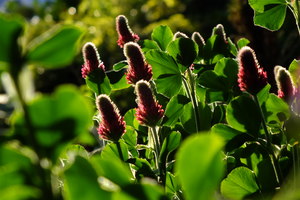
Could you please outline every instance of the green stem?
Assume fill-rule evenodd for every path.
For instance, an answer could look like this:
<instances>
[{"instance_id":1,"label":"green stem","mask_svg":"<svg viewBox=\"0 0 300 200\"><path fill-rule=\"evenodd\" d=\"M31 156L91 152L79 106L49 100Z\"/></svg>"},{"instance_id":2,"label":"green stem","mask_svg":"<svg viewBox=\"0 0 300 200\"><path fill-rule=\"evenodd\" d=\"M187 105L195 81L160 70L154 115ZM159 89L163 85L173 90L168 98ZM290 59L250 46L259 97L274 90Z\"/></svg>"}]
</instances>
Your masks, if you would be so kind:
<instances>
[{"instance_id":1,"label":"green stem","mask_svg":"<svg viewBox=\"0 0 300 200\"><path fill-rule=\"evenodd\" d=\"M299 36L300 36L300 25L299 27L300 20L300 16L299 11L300 13L300 8L298 0L295 0L296 7L297 11L295 11L295 9L292 4L290 4L289 2L288 7L291 11L292 12L295 19L296 24Z\"/></svg>"},{"instance_id":2,"label":"green stem","mask_svg":"<svg viewBox=\"0 0 300 200\"><path fill-rule=\"evenodd\" d=\"M199 111L198 102L196 96L195 88L194 85L194 81L189 81L190 84L188 84L188 82L184 76L183 77L183 84L186 92L188 96L192 103L194 116L195 117L195 121L196 131L199 132L200 130L200 115ZM189 80L191 80L193 79L191 70L189 68L188 70L188 74Z\"/></svg>"},{"instance_id":3,"label":"green stem","mask_svg":"<svg viewBox=\"0 0 300 200\"><path fill-rule=\"evenodd\" d=\"M160 138L156 129L156 126L152 126L154 127L150 127L151 134L154 142L155 155L156 153L155 158L156 166L158 171L159 177L158 182L163 182L163 184L165 180L164 176L164 173L162 169L161 163L159 159L161 146L160 139Z\"/></svg>"},{"instance_id":4,"label":"green stem","mask_svg":"<svg viewBox=\"0 0 300 200\"><path fill-rule=\"evenodd\" d=\"M54 195L52 190L51 179L51 173L49 169L44 169L41 165L41 163L42 159L40 153L39 155L40 150L37 143L35 136L35 129L31 121L30 115L26 102L24 98L19 84L18 77L19 76L14 76L11 74L12 79L15 87L17 96L24 114L25 124L26 127L28 131L29 136L28 139L29 144L31 145L36 154L38 158L38 162L34 165L38 174L42 181L42 189L44 193L43 196L47 199L51 200L54 199Z\"/></svg>"},{"instance_id":5,"label":"green stem","mask_svg":"<svg viewBox=\"0 0 300 200\"><path fill-rule=\"evenodd\" d=\"M266 148L270 158L275 175L276 179L277 182L280 187L282 176L279 164L277 160L273 150L272 147L272 139L270 134L267 128L266 121L260 105L258 99L256 95L252 95L254 96L255 103L257 104L262 120L262 124L266 137L267 145L266 143Z\"/></svg>"}]
</instances>

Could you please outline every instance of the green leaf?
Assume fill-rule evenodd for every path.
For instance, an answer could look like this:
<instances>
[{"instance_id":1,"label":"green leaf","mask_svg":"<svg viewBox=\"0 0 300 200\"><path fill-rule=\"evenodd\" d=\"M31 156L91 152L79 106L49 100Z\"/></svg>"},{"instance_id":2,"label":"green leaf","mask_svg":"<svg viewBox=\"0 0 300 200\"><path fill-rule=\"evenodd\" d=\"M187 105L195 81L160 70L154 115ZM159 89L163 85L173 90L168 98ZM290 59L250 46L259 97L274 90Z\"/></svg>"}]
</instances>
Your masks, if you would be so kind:
<instances>
[{"instance_id":1,"label":"green leaf","mask_svg":"<svg viewBox=\"0 0 300 200\"><path fill-rule=\"evenodd\" d=\"M258 92L257 96L260 106L262 106L262 104L266 102L266 101L269 97L271 86L270 84L267 84L265 87Z\"/></svg>"},{"instance_id":2,"label":"green leaf","mask_svg":"<svg viewBox=\"0 0 300 200\"><path fill-rule=\"evenodd\" d=\"M123 187L127 185L132 183L133 177L131 172L128 166L126 165L119 159L104 158L99 156L100 155L96 155L92 157L91 161L96 170L99 175L103 176L121 187Z\"/></svg>"},{"instance_id":3,"label":"green leaf","mask_svg":"<svg viewBox=\"0 0 300 200\"><path fill-rule=\"evenodd\" d=\"M226 114L226 118L229 125L235 129L242 132L246 132L254 137L257 136L261 127L261 121L262 119L258 107L251 97L249 96L243 95L237 97L233 99L227 107Z\"/></svg>"},{"instance_id":4,"label":"green leaf","mask_svg":"<svg viewBox=\"0 0 300 200\"><path fill-rule=\"evenodd\" d=\"M178 132L172 131L164 140L161 148L160 155L160 160L165 163L167 162L167 158L169 154L173 151L180 145L181 139L181 134Z\"/></svg>"},{"instance_id":5,"label":"green leaf","mask_svg":"<svg viewBox=\"0 0 300 200\"><path fill-rule=\"evenodd\" d=\"M269 5L276 4L274 5L279 4L287 4L286 0L250 0L248 1L250 6L255 10L261 12L265 11L266 6Z\"/></svg>"},{"instance_id":6,"label":"green leaf","mask_svg":"<svg viewBox=\"0 0 300 200\"><path fill-rule=\"evenodd\" d=\"M168 45L172 40L173 38L173 34L171 29L167 26L157 26L153 31L151 35L152 40L156 41L159 46L163 51L166 50L166 49Z\"/></svg>"},{"instance_id":7,"label":"green leaf","mask_svg":"<svg viewBox=\"0 0 300 200\"><path fill-rule=\"evenodd\" d=\"M168 97L171 97L177 94L181 88L182 83L182 79L181 74L179 70L179 68L173 57L164 52L156 50L150 50L150 51L146 53L146 58L148 63L152 66L153 76L154 79L157 87L157 91L162 94Z\"/></svg>"},{"instance_id":8,"label":"green leaf","mask_svg":"<svg viewBox=\"0 0 300 200\"><path fill-rule=\"evenodd\" d=\"M238 135L242 134L242 132L236 130L229 126L225 124L217 124L212 127L211 132L213 134L215 134L223 138L225 142L227 142L229 141Z\"/></svg>"},{"instance_id":9,"label":"green leaf","mask_svg":"<svg viewBox=\"0 0 300 200\"><path fill-rule=\"evenodd\" d=\"M216 65L214 71L218 76L225 77L226 79L226 84L228 88L232 87L237 81L238 68L238 64L237 63L234 59L228 58L224 58L220 60L219 60Z\"/></svg>"},{"instance_id":10,"label":"green leaf","mask_svg":"<svg viewBox=\"0 0 300 200\"><path fill-rule=\"evenodd\" d=\"M166 107L164 121L164 125L168 126L172 126L175 125L179 118L183 112L184 105L188 103L189 101L189 100L186 96L178 94L178 95L172 97Z\"/></svg>"},{"instance_id":11,"label":"green leaf","mask_svg":"<svg viewBox=\"0 0 300 200\"><path fill-rule=\"evenodd\" d=\"M125 89L131 86L128 83L125 75L126 69L122 68L124 69L122 69L118 71L111 70L106 72L106 76L108 77L110 84L111 89L114 90L118 90ZM109 90L109 86L107 82L105 86L106 86L107 90Z\"/></svg>"},{"instance_id":12,"label":"green leaf","mask_svg":"<svg viewBox=\"0 0 300 200\"><path fill-rule=\"evenodd\" d=\"M246 46L251 42L249 40L245 38L242 38L238 40L237 43L239 49L240 49L245 46Z\"/></svg>"},{"instance_id":13,"label":"green leaf","mask_svg":"<svg viewBox=\"0 0 300 200\"><path fill-rule=\"evenodd\" d=\"M287 5L279 5L267 10L266 10L263 12L261 12L255 11L254 20L254 24L260 26L261 26L270 30L275 31L279 29L280 29L284 22L286 14Z\"/></svg>"},{"instance_id":14,"label":"green leaf","mask_svg":"<svg viewBox=\"0 0 300 200\"><path fill-rule=\"evenodd\" d=\"M127 162L132 164L133 165L132 167L135 171L135 177L139 180L144 177L148 177L151 178L156 179L156 176L154 172L151 167L150 163L145 159L141 158L130 158Z\"/></svg>"},{"instance_id":15,"label":"green leaf","mask_svg":"<svg viewBox=\"0 0 300 200\"><path fill-rule=\"evenodd\" d=\"M176 156L175 171L182 185L183 189L183 193L187 200L195 200L212 199L214 192L217 188L220 181L223 175L224 168L221 155L221 150L223 147L223 141L219 137L205 133L194 135L187 138L182 144Z\"/></svg>"},{"instance_id":16,"label":"green leaf","mask_svg":"<svg viewBox=\"0 0 300 200\"><path fill-rule=\"evenodd\" d=\"M178 183L178 181L177 181L175 176L169 172L167 172L166 176L166 180L165 189L166 193L170 198L171 199L175 199L172 197L176 197L178 192L180 191L180 187Z\"/></svg>"},{"instance_id":17,"label":"green leaf","mask_svg":"<svg viewBox=\"0 0 300 200\"><path fill-rule=\"evenodd\" d=\"M225 78L217 75L215 71L210 70L203 72L199 77L199 84L207 88L218 90L225 90L226 88Z\"/></svg>"},{"instance_id":18,"label":"green leaf","mask_svg":"<svg viewBox=\"0 0 300 200\"><path fill-rule=\"evenodd\" d=\"M268 113L267 117L267 121L269 122L274 121L281 122L287 120L290 116L290 110L289 106L286 102L275 95L274 94L270 94L265 106L266 106L266 112Z\"/></svg>"},{"instance_id":19,"label":"green leaf","mask_svg":"<svg viewBox=\"0 0 300 200\"><path fill-rule=\"evenodd\" d=\"M113 70L118 71L128 66L127 62L128 61L125 60L121 61L117 63L116 62L113 66Z\"/></svg>"},{"instance_id":20,"label":"green leaf","mask_svg":"<svg viewBox=\"0 0 300 200\"><path fill-rule=\"evenodd\" d=\"M290 65L288 70L289 70L290 73L293 81L298 87L300 84L300 60L298 60L294 59Z\"/></svg>"},{"instance_id":21,"label":"green leaf","mask_svg":"<svg viewBox=\"0 0 300 200\"><path fill-rule=\"evenodd\" d=\"M123 158L124 161L128 160L129 157L128 152L128 148L124 141L122 140L120 140L118 141L120 145L121 150L120 152L116 143L110 143L105 146L101 153L102 158L105 159L119 159ZM122 156L121 154L122 152Z\"/></svg>"},{"instance_id":22,"label":"green leaf","mask_svg":"<svg viewBox=\"0 0 300 200\"><path fill-rule=\"evenodd\" d=\"M187 67L188 67L193 63L196 58L198 54L198 46L193 40L186 38L178 38L170 43L167 48L167 52L179 63Z\"/></svg>"},{"instance_id":23,"label":"green leaf","mask_svg":"<svg viewBox=\"0 0 300 200\"><path fill-rule=\"evenodd\" d=\"M156 79L164 75L171 75L169 74L175 75L179 75L180 73L179 68L176 62L173 57L164 52L157 50L151 50L145 54L148 63L152 66L153 74L153 78Z\"/></svg>"},{"instance_id":24,"label":"green leaf","mask_svg":"<svg viewBox=\"0 0 300 200\"><path fill-rule=\"evenodd\" d=\"M85 159L81 157L76 157L74 162L64 173L64 192L66 200L78 200L87 199L91 200L102 199L111 199L111 194L100 187L97 180L98 176L95 170L89 162Z\"/></svg>"},{"instance_id":25,"label":"green leaf","mask_svg":"<svg viewBox=\"0 0 300 200\"><path fill-rule=\"evenodd\" d=\"M249 169L245 167L239 167L233 170L232 170L230 174L222 181L221 186L221 193L226 197L230 199L236 200L240 200L243 199L247 196L252 194L258 191L259 187L256 182L255 174Z\"/></svg>"},{"instance_id":26,"label":"green leaf","mask_svg":"<svg viewBox=\"0 0 300 200\"><path fill-rule=\"evenodd\" d=\"M148 51L153 49L160 50L160 48L158 44L156 44L158 43L152 40L145 39L143 42L142 47L142 51L143 49L144 54Z\"/></svg>"},{"instance_id":27,"label":"green leaf","mask_svg":"<svg viewBox=\"0 0 300 200\"><path fill-rule=\"evenodd\" d=\"M78 42L82 35L84 31L74 26L60 26L52 29L46 32L40 36L34 39L28 46L27 52L26 59L31 62L40 64L43 67L47 69L52 69L61 67L65 66L71 62L76 54L78 49Z\"/></svg>"},{"instance_id":28,"label":"green leaf","mask_svg":"<svg viewBox=\"0 0 300 200\"><path fill-rule=\"evenodd\" d=\"M0 61L8 62L9 63L13 62L13 64L16 60L15 59L20 57L19 53L18 38L22 32L24 27L24 22L18 18L8 17L1 14L0 17L0 25L1 29L0 40ZM15 67L19 67L17 66L12 66Z\"/></svg>"},{"instance_id":29,"label":"green leaf","mask_svg":"<svg viewBox=\"0 0 300 200\"><path fill-rule=\"evenodd\" d=\"M76 87L72 86L61 86L50 96L40 96L28 104L28 111L32 126L33 126L35 139L40 149L40 155L50 158L55 161L64 147L74 139L83 136L88 133L88 130L91 124L92 116L92 111L91 106L85 97L81 95ZM21 114L14 124L15 128L14 133L25 139L22 141L27 141L28 134L24 120L23 114L22 116Z\"/></svg>"},{"instance_id":30,"label":"green leaf","mask_svg":"<svg viewBox=\"0 0 300 200\"><path fill-rule=\"evenodd\" d=\"M103 70L99 68L97 68L88 75L85 80L87 85L97 96L101 94L110 94L111 90L110 82L108 78Z\"/></svg>"}]
</instances>

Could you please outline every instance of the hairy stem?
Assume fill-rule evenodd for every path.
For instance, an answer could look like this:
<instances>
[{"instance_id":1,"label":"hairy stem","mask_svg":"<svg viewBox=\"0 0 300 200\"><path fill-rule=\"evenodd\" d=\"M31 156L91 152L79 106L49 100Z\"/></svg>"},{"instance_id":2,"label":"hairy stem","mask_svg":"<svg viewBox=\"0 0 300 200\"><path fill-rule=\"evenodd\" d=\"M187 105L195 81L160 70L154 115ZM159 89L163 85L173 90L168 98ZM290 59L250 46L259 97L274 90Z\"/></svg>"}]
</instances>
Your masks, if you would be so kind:
<instances>
[{"instance_id":1,"label":"hairy stem","mask_svg":"<svg viewBox=\"0 0 300 200\"><path fill-rule=\"evenodd\" d=\"M183 75L183 84L186 92L188 96L192 103L194 116L195 117L195 121L196 131L199 132L200 130L200 115L199 110L198 103L195 90L195 84L192 76L192 72L189 68L187 71L188 75L188 78L189 82Z\"/></svg>"},{"instance_id":2,"label":"hairy stem","mask_svg":"<svg viewBox=\"0 0 300 200\"><path fill-rule=\"evenodd\" d=\"M164 177L165 177L161 164L160 160L159 159L161 147L161 144L159 135L156 129L156 126L152 126L154 127L150 127L151 134L154 142L155 155L155 159L156 165L158 171L159 177L158 182L160 182L164 183L165 179Z\"/></svg>"},{"instance_id":3,"label":"hairy stem","mask_svg":"<svg viewBox=\"0 0 300 200\"><path fill-rule=\"evenodd\" d=\"M262 120L262 126L264 130L266 137L267 145L266 143L266 148L268 152L272 165L278 185L280 186L282 178L281 170L277 159L276 158L275 154L272 147L272 139L270 134L267 128L266 121L262 110L257 97L258 96L254 95L254 99L256 104L257 104Z\"/></svg>"}]
</instances>

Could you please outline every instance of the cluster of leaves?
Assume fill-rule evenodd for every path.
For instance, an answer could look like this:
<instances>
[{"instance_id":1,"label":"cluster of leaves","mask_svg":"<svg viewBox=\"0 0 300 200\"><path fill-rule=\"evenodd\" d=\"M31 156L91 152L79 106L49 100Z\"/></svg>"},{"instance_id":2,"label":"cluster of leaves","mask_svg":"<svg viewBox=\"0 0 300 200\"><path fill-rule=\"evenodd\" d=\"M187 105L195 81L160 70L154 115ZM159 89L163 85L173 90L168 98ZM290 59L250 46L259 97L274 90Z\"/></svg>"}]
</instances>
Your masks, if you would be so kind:
<instances>
[{"instance_id":1,"label":"cluster of leaves","mask_svg":"<svg viewBox=\"0 0 300 200\"><path fill-rule=\"evenodd\" d=\"M25 46L18 43L22 38L23 23L18 20L1 16L0 24L4 31L1 35L0 57L2 74L8 92L16 101L15 111L11 119L11 129L8 133L1 135L0 158L0 191L2 199L123 199L185 199L189 200L218 198L241 199L248 197L259 198L272 197L287 176L292 166L297 167L298 146L297 129L299 118L293 114L288 104L271 92L269 84L254 97L250 94L241 92L237 85L238 64L236 58L238 51L250 42L246 39L239 40L236 45L220 31L220 26L215 27L212 34L203 44L186 37L176 37L168 26L158 26L152 31L151 38L139 42L147 62L152 66L153 78L152 83L156 97L165 109L165 116L157 127L162 137L162 144L158 155L153 152L153 143L148 135L149 128L139 124L135 117L135 109L128 110L124 117L126 124L126 132L117 143L110 142L92 152L78 144L85 144L90 140L88 132L93 125L93 108L90 98L85 98L79 90L72 86L61 86L51 95L36 95L30 98L26 96L27 87L21 79L28 64L38 63L47 68L54 68L70 62L76 53L76 45L83 33L79 28L71 26L61 26L47 32ZM126 60L114 64L111 71L99 71L99 76L86 78L86 82L92 94L109 94L131 87L126 81L124 73L129 65ZM298 77L299 61L294 60L290 68L293 77ZM271 141L266 140L265 127L271 134ZM155 156L159 161L157 167Z\"/></svg>"}]
</instances>

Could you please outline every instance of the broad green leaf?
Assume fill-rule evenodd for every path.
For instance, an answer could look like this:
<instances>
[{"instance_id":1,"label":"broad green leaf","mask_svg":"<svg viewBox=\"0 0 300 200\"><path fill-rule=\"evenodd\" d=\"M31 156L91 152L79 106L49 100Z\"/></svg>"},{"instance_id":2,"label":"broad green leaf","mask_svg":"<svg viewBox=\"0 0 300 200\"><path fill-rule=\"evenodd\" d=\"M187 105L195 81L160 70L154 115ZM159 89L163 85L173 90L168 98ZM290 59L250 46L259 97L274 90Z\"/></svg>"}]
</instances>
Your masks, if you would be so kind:
<instances>
[{"instance_id":1,"label":"broad green leaf","mask_svg":"<svg viewBox=\"0 0 300 200\"><path fill-rule=\"evenodd\" d=\"M128 148L124 141L123 140L119 140L118 142L120 145L120 149L117 144L118 143L110 143L105 146L101 153L102 158L105 159L120 159L124 161L128 160Z\"/></svg>"},{"instance_id":2,"label":"broad green leaf","mask_svg":"<svg viewBox=\"0 0 300 200\"><path fill-rule=\"evenodd\" d=\"M0 188L1 200L15 200L32 199L41 199L41 192L36 188L30 187L32 186L22 185L16 185L1 189ZM7 181L7 179L5 180L1 180L0 178L0 181Z\"/></svg>"},{"instance_id":3,"label":"broad green leaf","mask_svg":"<svg viewBox=\"0 0 300 200\"><path fill-rule=\"evenodd\" d=\"M290 110L289 106L286 102L275 95L274 94L270 94L265 106L266 106L266 110L268 114L267 117L267 121L269 122L274 121L281 122L287 120L290 116Z\"/></svg>"},{"instance_id":4,"label":"broad green leaf","mask_svg":"<svg viewBox=\"0 0 300 200\"><path fill-rule=\"evenodd\" d=\"M89 103L79 92L77 88L73 86L61 86L50 96L40 96L28 104L28 109L29 115L34 131L35 140L40 149L40 155L50 158L55 161L61 152L71 141L77 137L84 137L88 132L89 126L91 125L92 115L91 105ZM15 128L14 132L27 141L25 138L29 136L25 127L24 117L20 115L14 124Z\"/></svg>"},{"instance_id":5,"label":"broad green leaf","mask_svg":"<svg viewBox=\"0 0 300 200\"><path fill-rule=\"evenodd\" d=\"M132 183L133 177L131 172L128 166L126 166L120 159L103 158L98 155L96 155L91 158L91 161L96 170L99 175L103 176L121 187L123 187L127 185Z\"/></svg>"},{"instance_id":6,"label":"broad green leaf","mask_svg":"<svg viewBox=\"0 0 300 200\"><path fill-rule=\"evenodd\" d=\"M300 60L298 60L294 59L290 65L288 70L289 70L290 73L294 83L299 86L300 84Z\"/></svg>"},{"instance_id":7,"label":"broad green leaf","mask_svg":"<svg viewBox=\"0 0 300 200\"><path fill-rule=\"evenodd\" d=\"M1 29L0 40L0 61L8 62L8 63L12 64L16 62L20 57L19 53L18 38L22 32L24 27L24 23L20 18L16 18L5 16L1 14L0 17L0 25ZM14 67L20 67L18 66L11 66Z\"/></svg>"},{"instance_id":8,"label":"broad green leaf","mask_svg":"<svg viewBox=\"0 0 300 200\"><path fill-rule=\"evenodd\" d=\"M249 40L245 38L242 38L238 40L237 43L239 49L240 49L245 46L246 46L251 42Z\"/></svg>"},{"instance_id":9,"label":"broad green leaf","mask_svg":"<svg viewBox=\"0 0 300 200\"><path fill-rule=\"evenodd\" d=\"M199 78L199 84L207 88L218 90L225 90L226 88L226 82L225 77L218 76L215 71L209 70L202 73Z\"/></svg>"},{"instance_id":10,"label":"broad green leaf","mask_svg":"<svg viewBox=\"0 0 300 200\"><path fill-rule=\"evenodd\" d=\"M277 4L287 4L287 1L285 0L250 0L248 1L250 6L255 10L261 12L265 11L265 7L268 5Z\"/></svg>"},{"instance_id":11,"label":"broad green leaf","mask_svg":"<svg viewBox=\"0 0 300 200\"><path fill-rule=\"evenodd\" d=\"M179 68L173 57L164 52L156 50L150 50L150 51L146 53L146 58L148 63L152 66L153 76L154 79L157 87L157 91L162 94L168 97L171 97L178 93L181 88L182 80L181 74L179 70Z\"/></svg>"},{"instance_id":12,"label":"broad green leaf","mask_svg":"<svg viewBox=\"0 0 300 200\"><path fill-rule=\"evenodd\" d=\"M258 92L257 96L260 106L262 106L262 104L266 102L266 101L269 97L271 86L270 84L267 84L265 87Z\"/></svg>"},{"instance_id":13,"label":"broad green leaf","mask_svg":"<svg viewBox=\"0 0 300 200\"><path fill-rule=\"evenodd\" d=\"M245 197L254 193L258 191L259 190L259 186L256 182L255 174L249 169L245 167L239 167L235 169L222 181L221 186L221 193L226 197L233 200L241 200L245 198Z\"/></svg>"},{"instance_id":14,"label":"broad green leaf","mask_svg":"<svg viewBox=\"0 0 300 200\"><path fill-rule=\"evenodd\" d=\"M163 163L165 163L168 161L166 160L169 154L173 151L180 145L181 139L181 134L178 132L172 131L164 140L161 148L160 155L160 161L161 159Z\"/></svg>"},{"instance_id":15,"label":"broad green leaf","mask_svg":"<svg viewBox=\"0 0 300 200\"><path fill-rule=\"evenodd\" d=\"M279 29L280 29L284 22L286 14L287 5L279 5L267 10L266 10L263 12L255 11L254 20L255 25L261 26L270 30L275 31Z\"/></svg>"},{"instance_id":16,"label":"broad green leaf","mask_svg":"<svg viewBox=\"0 0 300 200\"><path fill-rule=\"evenodd\" d=\"M111 193L104 190L100 187L97 180L98 176L95 170L91 164L84 158L77 156L73 164L64 172L64 192L66 200L78 200L87 199L91 200L106 199L108 200L111 199Z\"/></svg>"},{"instance_id":17,"label":"broad green leaf","mask_svg":"<svg viewBox=\"0 0 300 200\"><path fill-rule=\"evenodd\" d=\"M110 86L112 90L119 90L124 89L130 87L130 84L127 83L127 80L125 75L126 69L122 69L118 71L111 70L106 72L106 76L108 77L109 81L109 83L106 83L106 87L109 91L109 85L108 85L110 82Z\"/></svg>"},{"instance_id":18,"label":"broad green leaf","mask_svg":"<svg viewBox=\"0 0 300 200\"><path fill-rule=\"evenodd\" d=\"M129 185L120 192L114 194L113 200L117 200L121 199L128 200L150 200L167 199L164 195L163 189L157 184L153 181L148 179L142 179L140 183L136 184L133 184Z\"/></svg>"},{"instance_id":19,"label":"broad green leaf","mask_svg":"<svg viewBox=\"0 0 300 200\"><path fill-rule=\"evenodd\" d=\"M189 67L194 61L196 58L198 54L198 46L193 40L186 38L179 38L169 43L167 48L167 52L179 63L185 66L185 67Z\"/></svg>"},{"instance_id":20,"label":"broad green leaf","mask_svg":"<svg viewBox=\"0 0 300 200\"><path fill-rule=\"evenodd\" d=\"M181 74L172 74L170 75L162 76L160 77L155 81L158 93L160 93L170 98L178 93L182 87L182 78Z\"/></svg>"},{"instance_id":21,"label":"broad green leaf","mask_svg":"<svg viewBox=\"0 0 300 200\"><path fill-rule=\"evenodd\" d=\"M164 52L157 50L150 50L150 51L146 53L146 59L148 63L152 66L153 74L153 78L156 79L159 77L166 75L179 75L180 73L179 68L176 62L173 57Z\"/></svg>"},{"instance_id":22,"label":"broad green leaf","mask_svg":"<svg viewBox=\"0 0 300 200\"><path fill-rule=\"evenodd\" d=\"M224 141L228 142L229 141L238 135L242 134L243 133L239 131L234 129L231 127L225 124L217 124L212 127L211 132L213 134L215 134L223 138L224 140Z\"/></svg>"},{"instance_id":23,"label":"broad green leaf","mask_svg":"<svg viewBox=\"0 0 300 200\"><path fill-rule=\"evenodd\" d=\"M160 48L158 44L156 44L158 43L152 40L147 40L146 38L143 42L142 47L143 52L146 53L148 51L153 49L160 50Z\"/></svg>"},{"instance_id":24,"label":"broad green leaf","mask_svg":"<svg viewBox=\"0 0 300 200\"><path fill-rule=\"evenodd\" d=\"M181 123L186 131L189 133L196 133L197 131L197 127L196 122L195 115L192 103L190 101L188 104L184 105L183 111L181 115L180 114L180 119ZM198 128L199 130L199 127Z\"/></svg>"},{"instance_id":25,"label":"broad green leaf","mask_svg":"<svg viewBox=\"0 0 300 200\"><path fill-rule=\"evenodd\" d=\"M126 60L122 60L124 61L121 61L117 63L116 62L113 66L113 70L118 71L122 69L127 67L128 65Z\"/></svg>"},{"instance_id":26,"label":"broad green leaf","mask_svg":"<svg viewBox=\"0 0 300 200\"><path fill-rule=\"evenodd\" d=\"M36 63L47 69L52 69L65 66L71 62L76 54L78 49L78 42L82 35L83 31L77 27L73 26L60 26L52 29L46 32L32 41L28 46L26 57L26 59L30 62Z\"/></svg>"},{"instance_id":27,"label":"broad green leaf","mask_svg":"<svg viewBox=\"0 0 300 200\"><path fill-rule=\"evenodd\" d=\"M224 58L220 60L219 60L215 67L214 72L219 76L221 76L226 78L226 82L229 88L230 87L231 87L237 82L238 66L237 62L233 59L229 58Z\"/></svg>"},{"instance_id":28,"label":"broad green leaf","mask_svg":"<svg viewBox=\"0 0 300 200\"><path fill-rule=\"evenodd\" d=\"M205 133L202 133L188 137L183 143L176 155L175 172L178 177L183 189L183 193L187 200L194 200L213 199L214 191L217 190L218 185L222 179L224 168L221 155L221 151L224 144L222 140L218 136L212 135Z\"/></svg>"},{"instance_id":29,"label":"broad green leaf","mask_svg":"<svg viewBox=\"0 0 300 200\"><path fill-rule=\"evenodd\" d=\"M171 29L167 26L157 26L153 31L151 35L152 40L156 41L156 42L163 51L166 50L166 49L168 45L172 40L173 38L173 34Z\"/></svg>"},{"instance_id":30,"label":"broad green leaf","mask_svg":"<svg viewBox=\"0 0 300 200\"><path fill-rule=\"evenodd\" d=\"M154 169L153 171L150 164L146 159L140 158L130 158L127 162L133 165L132 166L132 167L135 171L135 175L136 179L140 180L140 179L144 177L148 177L151 178L156 179L156 174L155 176Z\"/></svg>"},{"instance_id":31,"label":"broad green leaf","mask_svg":"<svg viewBox=\"0 0 300 200\"><path fill-rule=\"evenodd\" d=\"M250 96L243 95L237 97L233 99L227 107L226 116L227 121L230 126L239 131L248 133L249 134L253 136L257 136L260 129L262 120L258 106Z\"/></svg>"},{"instance_id":32,"label":"broad green leaf","mask_svg":"<svg viewBox=\"0 0 300 200\"><path fill-rule=\"evenodd\" d=\"M189 101L189 100L186 96L178 94L178 95L172 97L166 107L165 113L164 124L164 125L169 126L171 126L175 124L176 123L183 112L184 105L188 103Z\"/></svg>"},{"instance_id":33,"label":"broad green leaf","mask_svg":"<svg viewBox=\"0 0 300 200\"><path fill-rule=\"evenodd\" d=\"M97 96L101 94L110 94L111 90L110 82L104 71L102 69L98 68L90 73L86 78L85 80L87 85Z\"/></svg>"}]
</instances>

